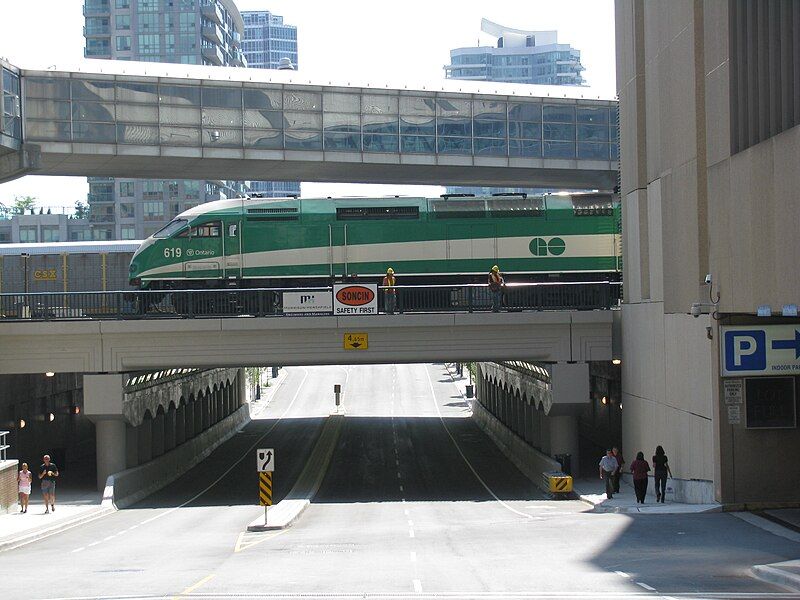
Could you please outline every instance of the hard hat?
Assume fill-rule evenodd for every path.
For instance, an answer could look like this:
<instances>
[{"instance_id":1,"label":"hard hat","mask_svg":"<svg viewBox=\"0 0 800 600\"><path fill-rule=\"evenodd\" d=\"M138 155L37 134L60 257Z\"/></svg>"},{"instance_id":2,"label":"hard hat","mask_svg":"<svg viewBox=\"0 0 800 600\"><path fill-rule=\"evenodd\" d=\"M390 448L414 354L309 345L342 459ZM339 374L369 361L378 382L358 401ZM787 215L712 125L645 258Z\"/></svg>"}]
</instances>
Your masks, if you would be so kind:
<instances>
[{"instance_id":1,"label":"hard hat","mask_svg":"<svg viewBox=\"0 0 800 600\"><path fill-rule=\"evenodd\" d=\"M394 272L392 268L390 266L387 270L387 274L393 274Z\"/></svg>"},{"instance_id":2,"label":"hard hat","mask_svg":"<svg viewBox=\"0 0 800 600\"><path fill-rule=\"evenodd\" d=\"M494 265L491 269L491 270L496 272L499 271L499 267L496 265Z\"/></svg>"}]
</instances>

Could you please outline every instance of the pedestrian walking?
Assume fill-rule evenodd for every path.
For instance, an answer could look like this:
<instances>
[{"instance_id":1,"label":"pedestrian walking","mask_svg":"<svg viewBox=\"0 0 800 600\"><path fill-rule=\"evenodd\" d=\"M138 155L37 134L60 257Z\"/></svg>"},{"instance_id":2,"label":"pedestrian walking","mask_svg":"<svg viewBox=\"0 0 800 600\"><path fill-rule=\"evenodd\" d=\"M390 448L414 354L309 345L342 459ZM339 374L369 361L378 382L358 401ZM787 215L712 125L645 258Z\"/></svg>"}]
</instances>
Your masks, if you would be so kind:
<instances>
[{"instance_id":1,"label":"pedestrian walking","mask_svg":"<svg viewBox=\"0 0 800 600\"><path fill-rule=\"evenodd\" d=\"M612 453L616 459L618 464L618 468L614 473L612 477L614 490L615 493L620 493L620 480L623 466L625 462L621 452L618 447L613 447Z\"/></svg>"},{"instance_id":2,"label":"pedestrian walking","mask_svg":"<svg viewBox=\"0 0 800 600\"><path fill-rule=\"evenodd\" d=\"M21 468L18 474L18 489L20 508L20 513L26 513L27 511L32 485L32 473L29 471L27 463L22 463Z\"/></svg>"},{"instance_id":3,"label":"pedestrian walking","mask_svg":"<svg viewBox=\"0 0 800 600\"><path fill-rule=\"evenodd\" d=\"M643 452L637 452L636 458L630 465L637 502L644 504L648 485L648 473L651 469L650 466L644 458Z\"/></svg>"},{"instance_id":4,"label":"pedestrian walking","mask_svg":"<svg viewBox=\"0 0 800 600\"><path fill-rule=\"evenodd\" d=\"M608 499L613 499L613 484L612 477L614 473L618 468L618 464L616 459L613 454L612 449L608 448L606 454L601 460L599 464L599 472L601 480L604 480L605 484L605 491Z\"/></svg>"},{"instance_id":5,"label":"pedestrian walking","mask_svg":"<svg viewBox=\"0 0 800 600\"><path fill-rule=\"evenodd\" d=\"M491 268L488 278L488 284L492 297L492 312L499 312L502 304L502 298L505 282L497 264Z\"/></svg>"},{"instance_id":6,"label":"pedestrian walking","mask_svg":"<svg viewBox=\"0 0 800 600\"><path fill-rule=\"evenodd\" d=\"M396 285L397 281L393 269L389 267L382 281L382 285L384 288L384 312L387 314L394 314L397 307L397 294Z\"/></svg>"},{"instance_id":7,"label":"pedestrian walking","mask_svg":"<svg viewBox=\"0 0 800 600\"><path fill-rule=\"evenodd\" d=\"M38 476L41 481L41 487L44 499L46 509L45 514L55 511L55 499L56 479L59 475L58 467L52 462L50 455L44 455L43 459L43 463L40 467Z\"/></svg>"},{"instance_id":8,"label":"pedestrian walking","mask_svg":"<svg viewBox=\"0 0 800 600\"><path fill-rule=\"evenodd\" d=\"M662 446L658 445L655 450L655 454L652 459L654 475L654 479L656 495L656 502L665 503L665 497L667 478L673 476L668 463L668 459Z\"/></svg>"}]
</instances>

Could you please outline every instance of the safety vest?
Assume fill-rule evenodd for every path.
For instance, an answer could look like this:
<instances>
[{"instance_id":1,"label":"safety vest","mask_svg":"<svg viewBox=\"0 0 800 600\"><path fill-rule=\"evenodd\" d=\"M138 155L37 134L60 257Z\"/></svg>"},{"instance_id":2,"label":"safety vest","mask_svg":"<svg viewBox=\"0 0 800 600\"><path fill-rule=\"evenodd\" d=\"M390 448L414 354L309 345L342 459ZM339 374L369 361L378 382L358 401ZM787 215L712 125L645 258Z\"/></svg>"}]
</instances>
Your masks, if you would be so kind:
<instances>
[{"instance_id":1,"label":"safety vest","mask_svg":"<svg viewBox=\"0 0 800 600\"><path fill-rule=\"evenodd\" d=\"M383 280L383 286L391 289L386 290L387 293L396 293L396 289L393 289L396 284L396 277L386 275Z\"/></svg>"}]
</instances>

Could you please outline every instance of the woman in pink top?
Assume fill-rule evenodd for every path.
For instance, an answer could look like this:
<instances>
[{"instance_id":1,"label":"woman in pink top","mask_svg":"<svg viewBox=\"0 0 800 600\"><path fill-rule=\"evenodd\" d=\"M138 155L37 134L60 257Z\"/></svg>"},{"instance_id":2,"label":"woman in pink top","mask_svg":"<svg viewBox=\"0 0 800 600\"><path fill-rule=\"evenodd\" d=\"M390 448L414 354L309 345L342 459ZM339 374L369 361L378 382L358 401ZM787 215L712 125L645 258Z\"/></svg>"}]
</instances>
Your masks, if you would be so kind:
<instances>
[{"instance_id":1,"label":"woman in pink top","mask_svg":"<svg viewBox=\"0 0 800 600\"><path fill-rule=\"evenodd\" d=\"M27 512L28 505L32 484L32 474L28 469L27 463L22 463L22 467L18 474L18 487L20 507L20 512L25 513Z\"/></svg>"},{"instance_id":2,"label":"woman in pink top","mask_svg":"<svg viewBox=\"0 0 800 600\"><path fill-rule=\"evenodd\" d=\"M644 459L643 452L638 452L635 460L631 463L630 467L633 479L637 503L644 503L648 484L648 473L650 469L648 462Z\"/></svg>"}]
</instances>

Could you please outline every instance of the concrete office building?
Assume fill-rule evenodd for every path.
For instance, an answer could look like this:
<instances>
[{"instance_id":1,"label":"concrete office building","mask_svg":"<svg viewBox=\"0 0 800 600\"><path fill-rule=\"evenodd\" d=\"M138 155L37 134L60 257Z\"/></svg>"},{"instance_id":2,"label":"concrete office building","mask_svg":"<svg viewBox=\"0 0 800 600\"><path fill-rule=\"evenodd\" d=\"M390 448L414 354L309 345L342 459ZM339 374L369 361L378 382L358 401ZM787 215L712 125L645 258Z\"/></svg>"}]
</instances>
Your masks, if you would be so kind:
<instances>
[{"instance_id":1,"label":"concrete office building","mask_svg":"<svg viewBox=\"0 0 800 600\"><path fill-rule=\"evenodd\" d=\"M628 457L641 449L650 458L657 443L663 445L670 459L676 498L688 501L715 500L734 505L756 502L796 502L800 500L800 434L797 424L798 355L796 305L800 299L800 279L797 274L800 169L800 54L800 4L778 0L672 1L616 0L617 80L620 106L621 172L624 224L625 301L622 310L622 357L623 445Z\"/></svg>"},{"instance_id":2,"label":"concrete office building","mask_svg":"<svg viewBox=\"0 0 800 600\"><path fill-rule=\"evenodd\" d=\"M584 83L581 73L584 69L580 62L580 51L567 44L557 44L557 31L527 31L509 28L492 22L484 18L481 23L481 31L497 38L497 47L480 47L459 48L451 50L451 64L444 67L446 78L479 81L491 81L530 84L563 85L580 85ZM448 194L469 193L479 196L495 193L517 193L524 192L534 194L552 190L521 188L505 188L450 186L446 188ZM546 139L540 131L539 139ZM551 128L545 127L545 132L551 132ZM607 134L604 141L609 142Z\"/></svg>"},{"instance_id":3,"label":"concrete office building","mask_svg":"<svg viewBox=\"0 0 800 600\"><path fill-rule=\"evenodd\" d=\"M297 27L283 23L283 17L267 11L243 11L244 32L243 49L249 68L270 69L285 68L286 58L294 68L298 67ZM282 181L250 181L250 190L268 197L281 197L301 194L300 182Z\"/></svg>"},{"instance_id":4,"label":"concrete office building","mask_svg":"<svg viewBox=\"0 0 800 600\"><path fill-rule=\"evenodd\" d=\"M246 67L247 62L242 50L243 20L233 0L84 0L86 58ZM144 180L101 178L89 178L89 205L93 239L141 239L155 232L177 214L197 204L237 195L246 189L239 182L183 180L177 172L175 180ZM73 127L85 128L87 141L91 139L92 130L109 126L102 122L115 119L113 114L104 119L101 105L87 104L85 111L72 115ZM86 100L115 100L98 96L94 90L83 89L72 92L83 93ZM138 115L135 104L127 107L131 121L140 122L143 115ZM161 113L161 122L172 125L170 113Z\"/></svg>"}]
</instances>

